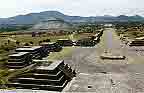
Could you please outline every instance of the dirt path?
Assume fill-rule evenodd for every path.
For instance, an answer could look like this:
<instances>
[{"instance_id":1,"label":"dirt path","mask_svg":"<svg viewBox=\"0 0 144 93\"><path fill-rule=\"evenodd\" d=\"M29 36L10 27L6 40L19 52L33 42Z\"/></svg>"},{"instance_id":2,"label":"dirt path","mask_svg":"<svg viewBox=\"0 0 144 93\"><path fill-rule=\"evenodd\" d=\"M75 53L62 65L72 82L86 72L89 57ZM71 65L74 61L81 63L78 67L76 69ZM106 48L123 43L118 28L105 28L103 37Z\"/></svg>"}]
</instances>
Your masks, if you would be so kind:
<instances>
[{"instance_id":1,"label":"dirt path","mask_svg":"<svg viewBox=\"0 0 144 93\"><path fill-rule=\"evenodd\" d=\"M69 92L88 92L107 93L144 93L144 68L144 64L133 64L132 62L136 60L136 59L132 58L134 57L128 54L132 54L128 51L129 48L121 43L118 36L116 34L114 30L115 29L106 29L101 39L101 41L99 44L92 48L77 48L73 51L72 56L65 58L65 62L72 66L72 67L76 69L77 73L78 73L76 78L68 85L64 91ZM112 60L102 60L98 57L105 51L103 50L107 50L113 53L116 53L127 56L126 60L118 60L120 61L115 60L111 61Z\"/></svg>"}]
</instances>

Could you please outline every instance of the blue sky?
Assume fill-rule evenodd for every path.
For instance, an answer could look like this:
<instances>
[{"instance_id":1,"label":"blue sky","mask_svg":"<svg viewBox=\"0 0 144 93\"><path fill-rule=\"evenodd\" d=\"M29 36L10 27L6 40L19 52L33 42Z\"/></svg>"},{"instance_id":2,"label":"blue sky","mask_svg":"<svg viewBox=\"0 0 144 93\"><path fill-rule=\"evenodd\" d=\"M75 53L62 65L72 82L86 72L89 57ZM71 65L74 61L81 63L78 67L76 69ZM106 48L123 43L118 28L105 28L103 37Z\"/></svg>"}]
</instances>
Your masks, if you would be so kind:
<instances>
[{"instance_id":1,"label":"blue sky","mask_svg":"<svg viewBox=\"0 0 144 93\"><path fill-rule=\"evenodd\" d=\"M144 0L0 0L0 17L3 18L9 17L21 14L25 14L35 12L47 11L52 10L59 11L63 13L68 15L81 16L91 16L108 15L113 15L115 16L124 14L127 15L134 15L138 14L139 15L143 15L144 17Z\"/></svg>"}]
</instances>

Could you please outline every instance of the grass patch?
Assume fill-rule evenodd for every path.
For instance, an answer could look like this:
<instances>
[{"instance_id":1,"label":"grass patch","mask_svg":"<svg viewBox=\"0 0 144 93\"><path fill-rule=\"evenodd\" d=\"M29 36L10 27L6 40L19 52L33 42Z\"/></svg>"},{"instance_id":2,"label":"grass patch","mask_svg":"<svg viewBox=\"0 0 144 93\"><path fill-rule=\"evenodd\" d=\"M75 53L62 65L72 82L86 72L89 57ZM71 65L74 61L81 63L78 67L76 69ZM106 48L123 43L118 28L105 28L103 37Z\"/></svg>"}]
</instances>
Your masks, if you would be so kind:
<instances>
[{"instance_id":1,"label":"grass patch","mask_svg":"<svg viewBox=\"0 0 144 93\"><path fill-rule=\"evenodd\" d=\"M34 45L38 45L39 43L39 41L43 41L44 40L49 39L52 41L50 42L55 42L59 39L69 39L69 35L65 35L55 36L56 35L50 36L45 36L37 37L33 37L30 35L16 35L18 36L12 38L15 40L17 40L22 43L23 42L24 43L28 43L32 41L34 44Z\"/></svg>"},{"instance_id":2,"label":"grass patch","mask_svg":"<svg viewBox=\"0 0 144 93\"><path fill-rule=\"evenodd\" d=\"M64 57L66 57L70 56L74 48L72 47L64 47L61 52L54 52L50 53L49 57L48 55L48 60L63 60Z\"/></svg>"},{"instance_id":3,"label":"grass patch","mask_svg":"<svg viewBox=\"0 0 144 93\"><path fill-rule=\"evenodd\" d=\"M8 69L0 69L0 84L1 84L0 88L6 88L8 87L4 85L9 83L8 82L7 76L11 74L10 70L9 72Z\"/></svg>"},{"instance_id":4,"label":"grass patch","mask_svg":"<svg viewBox=\"0 0 144 93\"><path fill-rule=\"evenodd\" d=\"M77 33L73 35L73 38L76 40L82 39L87 37L90 36L95 35L95 33L85 33L77 34Z\"/></svg>"}]
</instances>

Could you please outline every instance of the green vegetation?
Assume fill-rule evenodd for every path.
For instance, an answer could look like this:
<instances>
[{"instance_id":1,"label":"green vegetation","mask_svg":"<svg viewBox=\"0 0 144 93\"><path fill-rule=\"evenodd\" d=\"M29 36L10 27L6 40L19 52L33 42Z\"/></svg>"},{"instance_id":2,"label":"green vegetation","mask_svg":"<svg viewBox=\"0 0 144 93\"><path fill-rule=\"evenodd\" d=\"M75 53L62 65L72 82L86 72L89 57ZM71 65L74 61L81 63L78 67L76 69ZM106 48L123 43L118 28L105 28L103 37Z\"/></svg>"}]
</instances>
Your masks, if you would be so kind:
<instances>
[{"instance_id":1,"label":"green vegetation","mask_svg":"<svg viewBox=\"0 0 144 93\"><path fill-rule=\"evenodd\" d=\"M12 42L11 43L8 39L7 42L6 40L4 44L2 43L1 42L0 49L0 64L1 68L0 69L6 68L5 67L5 62L6 64L8 57L8 53L9 55L10 51L16 48L16 44Z\"/></svg>"},{"instance_id":2,"label":"green vegetation","mask_svg":"<svg viewBox=\"0 0 144 93\"><path fill-rule=\"evenodd\" d=\"M39 45L39 41L43 41L49 39L52 41L52 42L57 40L58 39L63 39L70 38L69 35L61 35L57 36L55 35L51 36L49 35L45 36L45 35L43 36L33 37L30 35L25 34L23 35L16 35L13 37L14 36L9 36L9 35L5 37L0 37L0 43L1 41L0 46L0 84L2 84L3 85L8 83L8 79L17 75L26 71L28 71L24 69L26 68L12 71L9 71L6 67L6 61L7 63L9 53L18 46L22 46L24 42L25 43L29 43L30 45L30 43L34 45ZM64 54L59 57L61 57L68 54L68 50L70 53L70 49L66 49L65 53L63 50L62 53L60 53L57 55L62 54ZM0 87L6 88L6 86L2 86ZM58 56L56 55L56 56L52 58L56 58Z\"/></svg>"},{"instance_id":3,"label":"green vegetation","mask_svg":"<svg viewBox=\"0 0 144 93\"><path fill-rule=\"evenodd\" d=\"M73 35L73 37L76 41L77 40L90 36L94 35L96 33L83 33L79 34L77 33Z\"/></svg>"},{"instance_id":4,"label":"green vegetation","mask_svg":"<svg viewBox=\"0 0 144 93\"><path fill-rule=\"evenodd\" d=\"M33 42L34 45L39 45L39 42L44 40L49 39L53 42L57 41L59 39L66 39L70 37L68 35L54 36L56 35L52 36L48 36L47 34L47 36L33 37L30 35L16 35L18 36L11 38L18 41L22 43L28 43Z\"/></svg>"},{"instance_id":5,"label":"green vegetation","mask_svg":"<svg viewBox=\"0 0 144 93\"><path fill-rule=\"evenodd\" d=\"M22 74L23 73L25 73L33 69L34 69L34 67L38 64L40 63L36 63L36 64L31 65L27 67L21 69L10 71L8 69L2 70L0 70L0 83L2 86L0 88L8 88L4 85L7 84L9 83L9 79L13 78Z\"/></svg>"},{"instance_id":6,"label":"green vegetation","mask_svg":"<svg viewBox=\"0 0 144 93\"><path fill-rule=\"evenodd\" d=\"M103 27L101 25L93 24L83 24L85 25L81 25L77 27L77 33L91 33L95 32Z\"/></svg>"},{"instance_id":7,"label":"green vegetation","mask_svg":"<svg viewBox=\"0 0 144 93\"><path fill-rule=\"evenodd\" d=\"M0 32L7 32L16 31L23 30L27 30L32 26L15 26L13 27L4 27L0 28Z\"/></svg>"},{"instance_id":8,"label":"green vegetation","mask_svg":"<svg viewBox=\"0 0 144 93\"><path fill-rule=\"evenodd\" d=\"M137 37L141 37L144 36L144 24L138 23L123 23L119 24L115 24L115 27L117 30L116 29L117 35L121 36L119 35L123 35L125 37L131 38L132 39Z\"/></svg>"},{"instance_id":9,"label":"green vegetation","mask_svg":"<svg viewBox=\"0 0 144 93\"><path fill-rule=\"evenodd\" d=\"M3 41L0 45L0 84L5 85L3 84L7 84L8 80L6 80L6 77L11 73L6 67L6 63L8 59L8 54L9 54L11 50L15 49L16 47L15 43L12 42L8 40ZM1 87L5 87L7 86L3 86ZM3 40L1 39L0 39L1 41Z\"/></svg>"},{"instance_id":10,"label":"green vegetation","mask_svg":"<svg viewBox=\"0 0 144 93\"><path fill-rule=\"evenodd\" d=\"M64 47L62 51L60 52L54 52L50 53L49 57L48 55L48 60L63 60L64 56L65 57L71 56L71 54L74 48L72 47Z\"/></svg>"},{"instance_id":11,"label":"green vegetation","mask_svg":"<svg viewBox=\"0 0 144 93\"><path fill-rule=\"evenodd\" d=\"M69 39L76 40L90 36L96 34L98 29L96 27L98 26L92 25L88 25L86 28L82 26L81 25L75 33L69 32L60 31L58 32L47 32L39 34L36 34L36 35L32 37L32 32L16 32L19 30L25 30L29 28L29 27L10 28L1 28L0 31L1 32L0 35L0 84L2 84L3 85L8 83L9 78L15 77L16 76L22 73L29 71L31 68L31 67L20 69L12 71L8 71L10 70L6 68L6 63L8 59L8 55L12 52L13 52L14 49L18 47L23 46L26 44L31 45L39 45L41 41L42 42L49 42L49 39L51 42L55 42L59 39ZM51 54L47 57L48 59L49 60L62 60L66 57L73 56L71 55L74 48L72 47L64 47L62 51L60 52L55 52L49 53ZM4 88L6 88L6 86L1 86ZM80 34L79 32L80 30Z\"/></svg>"}]
</instances>

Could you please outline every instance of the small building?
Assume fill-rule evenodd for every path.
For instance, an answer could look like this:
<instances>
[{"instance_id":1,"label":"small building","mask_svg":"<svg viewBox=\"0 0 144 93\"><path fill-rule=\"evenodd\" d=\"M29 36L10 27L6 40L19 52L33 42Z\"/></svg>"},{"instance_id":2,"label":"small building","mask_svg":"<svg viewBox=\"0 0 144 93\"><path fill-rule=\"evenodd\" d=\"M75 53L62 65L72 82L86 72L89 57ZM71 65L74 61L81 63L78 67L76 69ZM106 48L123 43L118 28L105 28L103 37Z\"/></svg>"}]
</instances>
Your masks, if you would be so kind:
<instances>
[{"instance_id":1,"label":"small building","mask_svg":"<svg viewBox=\"0 0 144 93\"><path fill-rule=\"evenodd\" d=\"M76 42L76 46L87 46L85 47L90 46L95 46L96 42L95 44L95 41L90 38L84 38L82 39L81 39L77 41Z\"/></svg>"},{"instance_id":2,"label":"small building","mask_svg":"<svg viewBox=\"0 0 144 93\"><path fill-rule=\"evenodd\" d=\"M22 68L30 64L31 64L32 61L31 56L29 53L30 52L19 52L9 55L8 62L7 64L8 68L15 69Z\"/></svg>"}]
</instances>

